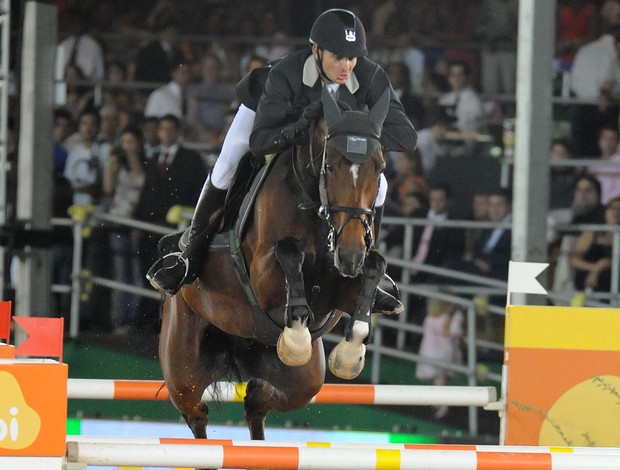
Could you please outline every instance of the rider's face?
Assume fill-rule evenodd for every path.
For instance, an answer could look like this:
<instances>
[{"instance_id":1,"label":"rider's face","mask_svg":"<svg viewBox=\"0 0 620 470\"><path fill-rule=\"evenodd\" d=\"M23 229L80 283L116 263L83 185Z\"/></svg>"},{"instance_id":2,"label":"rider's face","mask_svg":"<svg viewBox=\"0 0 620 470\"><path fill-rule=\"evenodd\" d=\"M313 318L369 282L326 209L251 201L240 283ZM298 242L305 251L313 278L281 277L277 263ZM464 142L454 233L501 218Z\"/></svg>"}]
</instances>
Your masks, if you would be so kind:
<instances>
[{"instance_id":1,"label":"rider's face","mask_svg":"<svg viewBox=\"0 0 620 470\"><path fill-rule=\"evenodd\" d=\"M353 70L357 62L357 57L345 57L339 56L327 50L323 49L319 51L315 44L312 49L315 59L318 59L318 54L321 54L323 69L328 78L334 83L343 84L348 80L351 75Z\"/></svg>"}]
</instances>

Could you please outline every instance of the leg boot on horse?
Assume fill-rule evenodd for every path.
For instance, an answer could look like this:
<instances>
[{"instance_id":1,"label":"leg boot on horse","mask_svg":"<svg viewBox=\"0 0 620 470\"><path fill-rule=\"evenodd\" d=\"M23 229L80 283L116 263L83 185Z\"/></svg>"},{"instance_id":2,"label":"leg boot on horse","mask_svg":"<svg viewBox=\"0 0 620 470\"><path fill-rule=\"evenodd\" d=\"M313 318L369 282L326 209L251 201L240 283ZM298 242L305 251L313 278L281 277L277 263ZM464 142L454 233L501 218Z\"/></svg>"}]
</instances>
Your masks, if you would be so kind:
<instances>
[{"instance_id":1,"label":"leg boot on horse","mask_svg":"<svg viewBox=\"0 0 620 470\"><path fill-rule=\"evenodd\" d=\"M182 286L193 282L198 275L204 258L198 254L203 252L203 244L209 240L223 212L223 207L227 191L216 187L212 184L209 177L203 187L190 226L182 236L178 244L181 252L164 254L148 271L147 278L155 289L163 293L174 295Z\"/></svg>"},{"instance_id":2,"label":"leg boot on horse","mask_svg":"<svg viewBox=\"0 0 620 470\"><path fill-rule=\"evenodd\" d=\"M404 311L404 307L400 300L385 291L378 286L375 293L375 298L372 312L376 314L393 315L402 313ZM375 233L375 240L378 240L380 231L384 206L375 207L374 231Z\"/></svg>"}]
</instances>

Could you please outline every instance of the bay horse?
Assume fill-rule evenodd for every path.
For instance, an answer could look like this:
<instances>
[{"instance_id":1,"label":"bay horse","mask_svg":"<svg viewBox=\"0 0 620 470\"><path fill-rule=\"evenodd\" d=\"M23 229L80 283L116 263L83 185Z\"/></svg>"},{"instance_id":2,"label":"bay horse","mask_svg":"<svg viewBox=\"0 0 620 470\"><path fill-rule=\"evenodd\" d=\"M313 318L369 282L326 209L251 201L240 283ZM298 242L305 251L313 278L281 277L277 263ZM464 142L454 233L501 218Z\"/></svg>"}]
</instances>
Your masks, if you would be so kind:
<instances>
[{"instance_id":1,"label":"bay horse","mask_svg":"<svg viewBox=\"0 0 620 470\"><path fill-rule=\"evenodd\" d=\"M161 368L172 402L184 417L195 438L206 438L208 408L203 399L204 390L216 381L234 376L247 381L244 411L251 439L264 439L264 419L270 410L288 411L305 407L323 385L325 376L325 358L321 336L335 326L344 311L350 315L343 338L330 354L329 367L335 375L348 379L356 377L364 366L365 343L370 337L370 315L376 288L385 271L385 259L375 250L373 221L380 174L386 168L379 139L389 104L389 89L368 113L341 108L325 87L321 97L324 117L312 126L309 139L274 158L256 196L250 218L236 248L237 257L231 255L232 249L218 250L212 246L198 279L175 294L164 298L159 353Z\"/></svg>"}]
</instances>

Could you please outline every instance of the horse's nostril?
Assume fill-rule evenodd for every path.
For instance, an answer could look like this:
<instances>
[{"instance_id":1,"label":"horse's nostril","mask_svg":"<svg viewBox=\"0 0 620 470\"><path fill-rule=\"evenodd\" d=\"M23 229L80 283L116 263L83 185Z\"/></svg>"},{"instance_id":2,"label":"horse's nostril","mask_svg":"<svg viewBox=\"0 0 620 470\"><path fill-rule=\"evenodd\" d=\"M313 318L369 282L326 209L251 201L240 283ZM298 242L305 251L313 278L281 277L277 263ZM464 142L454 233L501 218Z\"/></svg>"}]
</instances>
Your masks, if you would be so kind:
<instances>
[{"instance_id":1,"label":"horse's nostril","mask_svg":"<svg viewBox=\"0 0 620 470\"><path fill-rule=\"evenodd\" d=\"M355 277L361 273L364 261L365 251L358 249L354 250L338 247L336 250L334 258L335 266L343 276L350 277Z\"/></svg>"}]
</instances>

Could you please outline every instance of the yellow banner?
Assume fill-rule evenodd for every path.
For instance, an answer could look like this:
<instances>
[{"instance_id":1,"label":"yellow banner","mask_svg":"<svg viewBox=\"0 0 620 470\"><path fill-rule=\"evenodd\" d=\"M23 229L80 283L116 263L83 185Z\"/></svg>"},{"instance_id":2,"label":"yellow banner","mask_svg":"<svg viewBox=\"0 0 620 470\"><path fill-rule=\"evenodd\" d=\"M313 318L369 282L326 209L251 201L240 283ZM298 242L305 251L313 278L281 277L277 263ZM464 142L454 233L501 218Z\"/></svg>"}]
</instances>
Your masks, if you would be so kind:
<instances>
[{"instance_id":1,"label":"yellow banner","mask_svg":"<svg viewBox=\"0 0 620 470\"><path fill-rule=\"evenodd\" d=\"M507 311L505 338L505 347L510 348L535 348L603 351L620 351L620 309L554 307L546 306L508 306Z\"/></svg>"}]
</instances>

